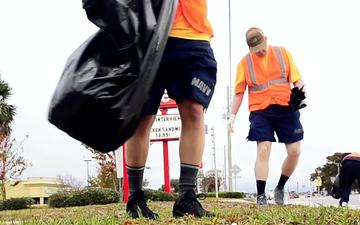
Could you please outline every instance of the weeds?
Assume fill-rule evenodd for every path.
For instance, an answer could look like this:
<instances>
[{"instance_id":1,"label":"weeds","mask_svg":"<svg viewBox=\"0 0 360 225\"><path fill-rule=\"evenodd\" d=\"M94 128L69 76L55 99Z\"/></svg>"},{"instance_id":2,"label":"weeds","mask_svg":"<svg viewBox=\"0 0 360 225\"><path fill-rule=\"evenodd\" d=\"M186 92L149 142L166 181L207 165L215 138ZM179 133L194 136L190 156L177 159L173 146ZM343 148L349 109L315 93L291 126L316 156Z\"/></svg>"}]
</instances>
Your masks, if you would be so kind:
<instances>
[{"instance_id":1,"label":"weeds","mask_svg":"<svg viewBox=\"0 0 360 225\"><path fill-rule=\"evenodd\" d=\"M328 207L319 207L315 208L291 205L279 206L257 207L256 205L248 203L230 202L207 200L203 202L204 207L215 212L217 216L213 218L205 218L199 219L189 216L178 219L173 218L171 214L173 202L150 202L150 207L160 214L160 219L156 221L147 220L143 218L136 220L129 218L125 212L124 204L113 204L63 208L36 208L14 211L4 211L0 212L0 224L43 225L128 225L146 224L153 225L166 225L170 224L183 225L191 224L198 225L202 224L209 225L213 225L217 224L222 225L234 223L238 225L262 225L260 224L293 225L360 225L360 210L354 210L346 208Z\"/></svg>"}]
</instances>

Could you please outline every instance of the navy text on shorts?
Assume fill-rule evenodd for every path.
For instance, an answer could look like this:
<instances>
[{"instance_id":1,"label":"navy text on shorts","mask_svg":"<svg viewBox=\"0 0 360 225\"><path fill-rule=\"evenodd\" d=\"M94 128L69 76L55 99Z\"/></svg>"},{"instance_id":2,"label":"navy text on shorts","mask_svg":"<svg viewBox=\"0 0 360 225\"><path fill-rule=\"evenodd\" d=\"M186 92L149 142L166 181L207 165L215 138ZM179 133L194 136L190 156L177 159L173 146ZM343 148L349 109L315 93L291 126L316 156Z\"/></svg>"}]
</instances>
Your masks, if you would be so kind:
<instances>
[{"instance_id":1,"label":"navy text on shorts","mask_svg":"<svg viewBox=\"0 0 360 225\"><path fill-rule=\"evenodd\" d=\"M188 99L193 100L199 103L205 108L207 108L213 95L216 82L217 64L211 47L209 41L191 40L169 37L158 72L157 76L150 94L150 98L145 107L145 115L153 115L157 113L164 90L166 89L169 97L176 101L184 99Z\"/></svg>"},{"instance_id":2,"label":"navy text on shorts","mask_svg":"<svg viewBox=\"0 0 360 225\"><path fill-rule=\"evenodd\" d=\"M247 138L250 141L259 141L257 142L265 141L276 142L274 134L275 132L278 138L278 142L285 143L293 143L302 140L304 135L302 126L300 120L300 111L292 111L289 106L271 105L265 109L251 112L249 118L250 123L250 127L249 134Z\"/></svg>"}]
</instances>

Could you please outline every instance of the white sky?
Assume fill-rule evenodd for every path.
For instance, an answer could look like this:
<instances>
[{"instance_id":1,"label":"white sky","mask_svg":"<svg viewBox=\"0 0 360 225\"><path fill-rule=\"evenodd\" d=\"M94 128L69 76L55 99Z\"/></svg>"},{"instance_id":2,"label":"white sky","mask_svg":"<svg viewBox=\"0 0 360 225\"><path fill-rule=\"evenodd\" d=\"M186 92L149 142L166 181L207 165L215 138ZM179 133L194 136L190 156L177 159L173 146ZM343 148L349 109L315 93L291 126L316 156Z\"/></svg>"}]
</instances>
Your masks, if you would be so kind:
<instances>
[{"instance_id":1,"label":"white sky","mask_svg":"<svg viewBox=\"0 0 360 225\"><path fill-rule=\"evenodd\" d=\"M237 63L248 50L243 33L251 26L259 26L268 37L269 44L284 46L291 52L306 84L308 95L308 107L302 110L302 121L305 132L301 159L298 167L288 184L290 189L296 189L296 184L303 185L306 190L309 186L309 175L316 167L325 164L325 157L339 151L359 151L358 136L360 129L358 100L360 96L358 89L359 78L358 63L359 43L360 35L358 23L360 16L358 12L359 5L356 0L317 0L309 1L263 0L251 1L231 0L231 57L232 84L235 77ZM90 158L89 153L76 141L47 122L47 111L51 97L62 72L66 59L83 41L98 29L87 20L80 1L68 0L57 1L49 0L19 1L1 0L0 5L0 69L2 76L13 89L13 97L10 102L17 107L13 136L20 140L27 134L31 135L24 144L25 156L33 164L22 177L37 176L55 177L59 174L70 174L85 182L86 176L86 164L83 160ZM224 145L226 145L226 121L221 119L226 107L226 88L230 82L229 61L228 0L208 0L209 16L214 28L215 35L212 44L218 64L218 82L213 99L206 115L206 122L210 127L215 126L217 164L218 170L223 168ZM241 167L241 178L237 180L237 189L243 191L255 191L255 181L253 169L256 154L255 143L246 141L249 124L248 117L247 101L245 101L238 114L233 137L233 163ZM150 182L150 187L159 188L163 179L162 175L161 144L156 143L151 146L148 164L152 169L146 171L145 176ZM275 185L280 174L281 163L286 154L283 145L274 144L270 161L269 188ZM178 144L174 141L170 146L171 178L179 178ZM213 168L213 159L209 134L206 138L206 147L203 159L205 171ZM90 174L95 176L96 166L93 161L90 165Z\"/></svg>"}]
</instances>

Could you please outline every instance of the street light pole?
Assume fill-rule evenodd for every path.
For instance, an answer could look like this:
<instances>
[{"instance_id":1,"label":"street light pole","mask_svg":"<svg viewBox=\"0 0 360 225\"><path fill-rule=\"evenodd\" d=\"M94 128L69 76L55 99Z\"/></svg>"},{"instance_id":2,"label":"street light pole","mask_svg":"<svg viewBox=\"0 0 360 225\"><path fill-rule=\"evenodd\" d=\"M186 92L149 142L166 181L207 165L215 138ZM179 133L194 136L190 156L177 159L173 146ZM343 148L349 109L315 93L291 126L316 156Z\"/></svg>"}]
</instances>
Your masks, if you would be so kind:
<instances>
[{"instance_id":1,"label":"street light pole","mask_svg":"<svg viewBox=\"0 0 360 225\"><path fill-rule=\"evenodd\" d=\"M227 131L227 155L228 161L227 166L228 166L227 170L228 170L227 174L228 178L228 191L231 192L233 191L232 176L232 170L231 172L232 166L232 161L231 144L231 134L228 128ZM227 104L228 102L228 109L227 118L229 121L230 115L230 96L229 98L230 92L230 87L228 87L228 92L227 90L228 95L228 99Z\"/></svg>"},{"instance_id":2,"label":"street light pole","mask_svg":"<svg viewBox=\"0 0 360 225\"><path fill-rule=\"evenodd\" d=\"M231 98L232 86L231 88L232 80L232 53L231 48L232 50L231 35L231 0L228 0L228 25L229 35L228 39L229 45L229 85L227 91L227 120L229 120L231 113L231 105L230 107L231 102ZM228 180L228 191L232 192L233 189L231 167L232 169L231 139L231 134L229 130L227 130L227 144L228 164L228 174L227 172Z\"/></svg>"},{"instance_id":3,"label":"street light pole","mask_svg":"<svg viewBox=\"0 0 360 225\"><path fill-rule=\"evenodd\" d=\"M91 159L85 159L84 161L86 162L87 168L87 187L91 186L90 185L89 169L89 162L91 162Z\"/></svg>"},{"instance_id":4,"label":"street light pole","mask_svg":"<svg viewBox=\"0 0 360 225\"><path fill-rule=\"evenodd\" d=\"M215 136L214 127L211 128L212 145L213 150L214 164L215 180L215 194L216 196L214 197L218 198L218 175L217 171L216 156L215 140Z\"/></svg>"},{"instance_id":5,"label":"street light pole","mask_svg":"<svg viewBox=\"0 0 360 225\"><path fill-rule=\"evenodd\" d=\"M224 144L224 167L223 165L224 176L223 174L224 179L223 184L224 182L224 191L225 191L229 190L227 188L227 170L226 155L226 147Z\"/></svg>"}]
</instances>

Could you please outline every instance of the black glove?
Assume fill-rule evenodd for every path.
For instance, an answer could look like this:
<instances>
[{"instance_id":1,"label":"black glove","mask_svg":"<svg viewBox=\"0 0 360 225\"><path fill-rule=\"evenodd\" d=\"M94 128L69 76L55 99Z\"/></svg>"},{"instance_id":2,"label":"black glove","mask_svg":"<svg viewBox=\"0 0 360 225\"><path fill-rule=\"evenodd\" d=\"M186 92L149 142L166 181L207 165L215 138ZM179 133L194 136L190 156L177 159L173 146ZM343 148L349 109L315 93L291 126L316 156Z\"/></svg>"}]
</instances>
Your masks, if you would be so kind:
<instances>
[{"instance_id":1,"label":"black glove","mask_svg":"<svg viewBox=\"0 0 360 225\"><path fill-rule=\"evenodd\" d=\"M307 106L303 101L306 98L305 93L303 90L303 87L299 89L298 87L294 87L291 91L290 99L289 104L289 105L293 111L296 111L303 108Z\"/></svg>"}]
</instances>

